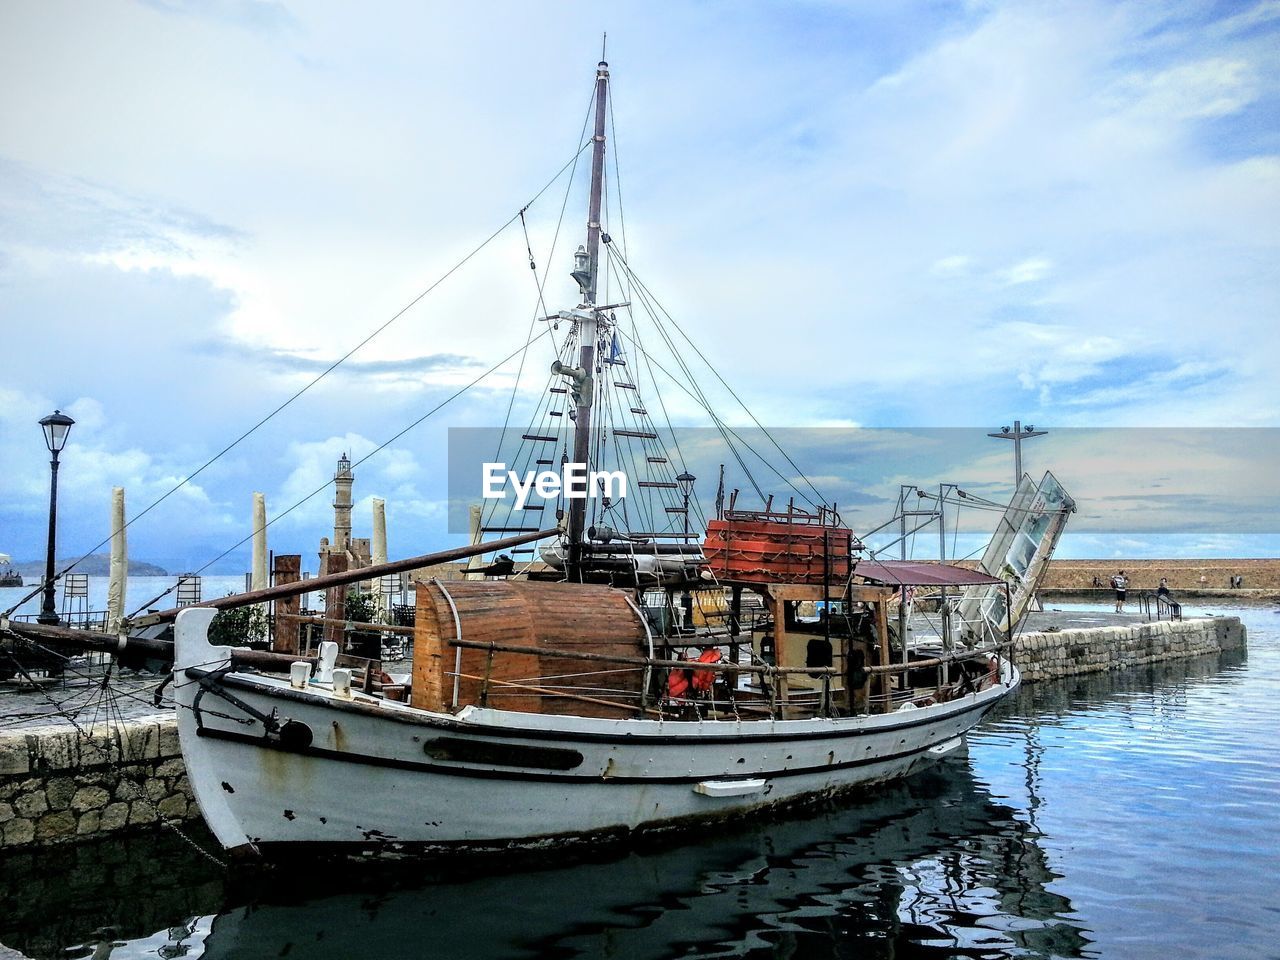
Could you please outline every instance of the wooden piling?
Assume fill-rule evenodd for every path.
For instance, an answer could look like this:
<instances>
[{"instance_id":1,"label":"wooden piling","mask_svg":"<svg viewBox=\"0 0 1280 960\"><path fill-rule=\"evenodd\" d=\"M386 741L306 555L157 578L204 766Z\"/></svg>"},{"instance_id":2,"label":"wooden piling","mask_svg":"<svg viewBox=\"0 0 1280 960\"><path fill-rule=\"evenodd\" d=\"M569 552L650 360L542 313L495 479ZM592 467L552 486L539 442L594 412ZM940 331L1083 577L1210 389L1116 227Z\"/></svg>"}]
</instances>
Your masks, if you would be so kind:
<instances>
[{"instance_id":1,"label":"wooden piling","mask_svg":"<svg viewBox=\"0 0 1280 960\"><path fill-rule=\"evenodd\" d=\"M273 649L278 653L294 654L298 652L299 629L297 621L290 618L298 616L300 599L297 595L275 600L275 617L273 633ZM301 578L301 555L275 555L273 567L273 584L280 585L298 582Z\"/></svg>"},{"instance_id":2,"label":"wooden piling","mask_svg":"<svg viewBox=\"0 0 1280 960\"><path fill-rule=\"evenodd\" d=\"M328 588L326 592L325 617L327 621L342 621L346 619L345 604L348 589L347 585L336 585ZM328 556L326 574L338 574L348 571L348 559L345 553L330 553ZM326 623L324 629L324 640L338 643L341 650L343 643L343 628L334 623Z\"/></svg>"}]
</instances>

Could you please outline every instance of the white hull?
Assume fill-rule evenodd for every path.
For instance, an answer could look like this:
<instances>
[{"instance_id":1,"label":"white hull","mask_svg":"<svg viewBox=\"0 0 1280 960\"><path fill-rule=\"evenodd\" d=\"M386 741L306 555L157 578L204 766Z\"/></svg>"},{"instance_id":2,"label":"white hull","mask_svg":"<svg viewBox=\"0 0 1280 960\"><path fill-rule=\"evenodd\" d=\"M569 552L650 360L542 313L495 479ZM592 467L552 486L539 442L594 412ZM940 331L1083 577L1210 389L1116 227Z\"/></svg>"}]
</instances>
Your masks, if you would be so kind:
<instances>
[{"instance_id":1,"label":"white hull","mask_svg":"<svg viewBox=\"0 0 1280 960\"><path fill-rule=\"evenodd\" d=\"M949 751L1018 681L1017 669L1003 663L1000 684L944 704L882 715L833 719L728 721L612 720L508 712L471 707L452 717L360 695L345 700L316 682L299 691L284 678L226 672L215 681L240 704L205 689L196 677L229 665L229 648L208 646L205 635L213 610L189 610L178 617L176 639L179 729L189 778L208 825L226 848L270 848L277 845L353 845L359 847L495 848L547 844L571 838L604 837L790 803L904 776ZM306 725L288 730L311 743L268 734L257 714Z\"/></svg>"}]
</instances>

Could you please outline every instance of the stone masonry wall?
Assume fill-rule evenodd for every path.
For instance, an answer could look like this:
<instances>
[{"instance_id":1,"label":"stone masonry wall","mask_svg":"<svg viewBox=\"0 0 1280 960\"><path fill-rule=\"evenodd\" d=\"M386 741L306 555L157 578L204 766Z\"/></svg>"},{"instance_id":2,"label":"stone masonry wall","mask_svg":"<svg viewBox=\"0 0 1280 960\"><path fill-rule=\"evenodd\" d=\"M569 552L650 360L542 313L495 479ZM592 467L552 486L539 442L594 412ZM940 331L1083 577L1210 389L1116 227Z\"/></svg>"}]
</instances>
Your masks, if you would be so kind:
<instances>
[{"instance_id":1,"label":"stone masonry wall","mask_svg":"<svg viewBox=\"0 0 1280 960\"><path fill-rule=\"evenodd\" d=\"M183 821L201 816L191 793L179 747L176 722L171 716L162 715L80 730L64 725L25 728L0 732L0 848L67 841L105 832L157 829L163 821Z\"/></svg>"},{"instance_id":2,"label":"stone masonry wall","mask_svg":"<svg viewBox=\"0 0 1280 960\"><path fill-rule=\"evenodd\" d=\"M1132 667L1164 660L1184 658L1243 648L1246 642L1245 628L1237 617L1214 617L1175 621L1159 621L1129 625L1022 634L1014 643L1013 658L1026 682Z\"/></svg>"},{"instance_id":3,"label":"stone masonry wall","mask_svg":"<svg viewBox=\"0 0 1280 960\"><path fill-rule=\"evenodd\" d=\"M1091 588L1093 577L1098 577L1105 587L1119 570L1124 570L1131 583L1130 590L1154 590L1163 576L1172 590L1206 589L1229 590L1231 576L1242 576L1244 589L1280 589L1280 559L1247 558L1243 559L1063 559L1054 557L1051 561L1042 584L1042 588L1068 590Z\"/></svg>"}]
</instances>

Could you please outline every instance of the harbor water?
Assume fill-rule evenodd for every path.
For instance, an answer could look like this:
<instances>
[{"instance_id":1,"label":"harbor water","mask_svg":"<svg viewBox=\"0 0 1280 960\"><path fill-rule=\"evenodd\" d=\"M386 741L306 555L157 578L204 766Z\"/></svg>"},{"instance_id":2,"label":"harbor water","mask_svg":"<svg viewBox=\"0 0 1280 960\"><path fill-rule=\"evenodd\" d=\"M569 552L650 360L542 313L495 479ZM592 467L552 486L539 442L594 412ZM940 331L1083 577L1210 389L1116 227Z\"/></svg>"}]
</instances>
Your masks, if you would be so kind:
<instances>
[{"instance_id":1,"label":"harbor water","mask_svg":"<svg viewBox=\"0 0 1280 960\"><path fill-rule=\"evenodd\" d=\"M1280 956L1280 772L1272 746L1280 720L1280 611L1261 607L1203 609L1242 617L1248 631L1248 651L1028 686L971 734L969 750L908 781L803 814L642 842L569 860L552 852L535 858L225 871L197 848L216 850L206 833L121 839L7 856L0 863L0 944L37 958L263 957L640 958L692 957L811 958L1002 958L1006 957L1263 958Z\"/></svg>"}]
</instances>

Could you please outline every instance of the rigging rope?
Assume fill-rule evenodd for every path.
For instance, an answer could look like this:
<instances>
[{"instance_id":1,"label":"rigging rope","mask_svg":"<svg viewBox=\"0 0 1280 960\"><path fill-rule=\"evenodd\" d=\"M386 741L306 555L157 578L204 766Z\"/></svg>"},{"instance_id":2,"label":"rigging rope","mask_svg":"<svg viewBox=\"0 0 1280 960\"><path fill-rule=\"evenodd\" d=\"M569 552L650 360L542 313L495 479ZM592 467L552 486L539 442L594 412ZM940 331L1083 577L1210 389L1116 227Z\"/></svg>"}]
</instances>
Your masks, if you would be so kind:
<instances>
[{"instance_id":1,"label":"rigging rope","mask_svg":"<svg viewBox=\"0 0 1280 960\"><path fill-rule=\"evenodd\" d=\"M639 292L641 301L680 370L696 395L667 372L667 375L690 394L710 416L714 425L741 468L748 481L763 503L766 497L737 448L726 433L726 425L712 410L710 402L671 338L665 330L657 314L649 303L650 298L647 289L630 272L625 262L617 255L618 261L635 284L635 290ZM638 341L634 341L642 351ZM662 366L654 361L655 365ZM750 445L744 444L750 449Z\"/></svg>"},{"instance_id":2,"label":"rigging rope","mask_svg":"<svg viewBox=\"0 0 1280 960\"><path fill-rule=\"evenodd\" d=\"M675 319L648 289L646 285L636 276L622 254L617 255L625 271L661 311L721 384L768 439L823 505L828 502L785 450L759 420L706 357L694 341L688 336ZM806 496L804 497L812 506L818 506Z\"/></svg>"},{"instance_id":3,"label":"rigging rope","mask_svg":"<svg viewBox=\"0 0 1280 960\"><path fill-rule=\"evenodd\" d=\"M341 357L195 470L125 523L121 529L126 529L162 503L285 409L390 326L484 249L518 219L568 170L575 166L580 156L590 144L589 140L582 144L570 159L556 173L523 207L419 294ZM102 540L83 555L56 574L52 579L56 582L110 541L114 535L114 530L112 535ZM42 584L23 597L3 613L6 618L46 587Z\"/></svg>"},{"instance_id":4,"label":"rigging rope","mask_svg":"<svg viewBox=\"0 0 1280 960\"><path fill-rule=\"evenodd\" d=\"M735 430L721 420L707 404L705 398L701 400L689 387L667 370L644 349L637 339L623 331L622 336L640 352L674 384L682 389L709 415L720 430L732 437L749 450L783 482L814 507L819 506L811 500L769 461L765 459ZM762 500L767 499L753 483Z\"/></svg>"},{"instance_id":5,"label":"rigging rope","mask_svg":"<svg viewBox=\"0 0 1280 960\"><path fill-rule=\"evenodd\" d=\"M537 295L537 308L530 322L527 338L531 338L540 314L545 317L549 312L544 301L544 291L554 259L570 196L576 176L577 163L585 149L592 141L585 136L595 100L595 84L593 83L579 138L579 148L574 157L556 225L541 277L538 278L524 217L525 208L520 211L522 225L525 229L525 240L531 266L534 270ZM522 356L505 415L494 457L495 461L499 461L522 378L528 344L532 343L532 339L526 339L526 354ZM487 511L482 517L482 524L490 522L497 511L497 501L491 501ZM549 326L554 353L559 353L559 346L555 343L554 327Z\"/></svg>"},{"instance_id":6,"label":"rigging rope","mask_svg":"<svg viewBox=\"0 0 1280 960\"><path fill-rule=\"evenodd\" d=\"M530 342L522 345L482 373L447 397L426 413L412 422L360 459L352 462L352 469L366 462L390 445L418 426L454 400L496 371L539 339L549 332L545 330ZM261 530L269 527L332 485L333 480L328 480L311 492L268 521ZM254 531L202 566L194 575L199 575L206 569L252 539L257 531ZM132 612L129 616L134 616L176 589L177 583Z\"/></svg>"}]
</instances>

